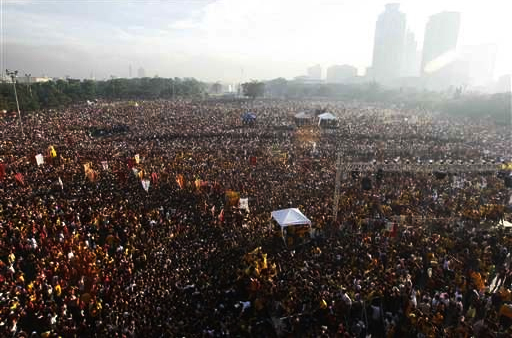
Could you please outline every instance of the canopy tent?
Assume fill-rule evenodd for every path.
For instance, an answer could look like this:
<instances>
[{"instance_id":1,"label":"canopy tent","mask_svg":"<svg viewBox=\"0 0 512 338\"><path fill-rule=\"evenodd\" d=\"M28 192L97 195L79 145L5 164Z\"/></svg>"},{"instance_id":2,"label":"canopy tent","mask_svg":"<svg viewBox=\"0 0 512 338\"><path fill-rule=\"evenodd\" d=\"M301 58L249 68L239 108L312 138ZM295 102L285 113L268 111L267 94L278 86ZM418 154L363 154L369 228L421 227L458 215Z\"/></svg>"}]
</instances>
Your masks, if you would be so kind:
<instances>
[{"instance_id":1,"label":"canopy tent","mask_svg":"<svg viewBox=\"0 0 512 338\"><path fill-rule=\"evenodd\" d=\"M319 123L319 125L321 125L323 121L324 123L326 122L329 124L335 124L337 120L337 117L331 113L328 112L318 115Z\"/></svg>"},{"instance_id":2,"label":"canopy tent","mask_svg":"<svg viewBox=\"0 0 512 338\"><path fill-rule=\"evenodd\" d=\"M305 112L300 112L294 115L295 123L298 125L303 125L310 124L313 120L313 116Z\"/></svg>"},{"instance_id":3,"label":"canopy tent","mask_svg":"<svg viewBox=\"0 0 512 338\"><path fill-rule=\"evenodd\" d=\"M290 208L274 211L271 213L272 217L282 228L290 226L299 225L311 225L311 221L297 208Z\"/></svg>"},{"instance_id":4,"label":"canopy tent","mask_svg":"<svg viewBox=\"0 0 512 338\"><path fill-rule=\"evenodd\" d=\"M247 112L242 115L242 119L244 123L254 122L256 119L256 114L252 112Z\"/></svg>"},{"instance_id":5,"label":"canopy tent","mask_svg":"<svg viewBox=\"0 0 512 338\"><path fill-rule=\"evenodd\" d=\"M505 220L502 220L499 224L499 225L504 227L505 228L512 228L512 223Z\"/></svg>"},{"instance_id":6,"label":"canopy tent","mask_svg":"<svg viewBox=\"0 0 512 338\"><path fill-rule=\"evenodd\" d=\"M281 235L285 244L287 246L292 244L297 241L304 241L304 231L309 234L309 239L311 236L311 222L299 209L295 208L288 208L290 209L285 209L274 211L271 214L273 219L279 224L281 231ZM291 226L290 230L286 229Z\"/></svg>"},{"instance_id":7,"label":"canopy tent","mask_svg":"<svg viewBox=\"0 0 512 338\"><path fill-rule=\"evenodd\" d=\"M312 116L309 114L305 112L300 112L294 115L296 116L293 116L297 119L310 119Z\"/></svg>"}]
</instances>

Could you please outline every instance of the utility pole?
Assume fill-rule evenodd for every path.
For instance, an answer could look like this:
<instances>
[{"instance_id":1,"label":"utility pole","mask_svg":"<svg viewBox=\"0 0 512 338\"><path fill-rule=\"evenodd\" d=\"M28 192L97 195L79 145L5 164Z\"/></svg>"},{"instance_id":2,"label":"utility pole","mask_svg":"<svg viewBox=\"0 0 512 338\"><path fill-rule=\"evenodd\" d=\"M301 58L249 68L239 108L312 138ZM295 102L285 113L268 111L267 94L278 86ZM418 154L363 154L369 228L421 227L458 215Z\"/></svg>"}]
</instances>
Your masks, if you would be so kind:
<instances>
[{"instance_id":1,"label":"utility pole","mask_svg":"<svg viewBox=\"0 0 512 338\"><path fill-rule=\"evenodd\" d=\"M31 74L25 74L25 75L27 79L27 86L29 90L30 95L32 98L31 88L30 84Z\"/></svg>"},{"instance_id":2,"label":"utility pole","mask_svg":"<svg viewBox=\"0 0 512 338\"><path fill-rule=\"evenodd\" d=\"M15 84L16 84L16 77L18 73L18 71L17 70L13 71L8 71L10 70L6 69L6 74L11 77L11 78L13 85L18 113L20 124L21 129L23 137L25 137L21 115L18 98L17 96L17 92Z\"/></svg>"}]
</instances>

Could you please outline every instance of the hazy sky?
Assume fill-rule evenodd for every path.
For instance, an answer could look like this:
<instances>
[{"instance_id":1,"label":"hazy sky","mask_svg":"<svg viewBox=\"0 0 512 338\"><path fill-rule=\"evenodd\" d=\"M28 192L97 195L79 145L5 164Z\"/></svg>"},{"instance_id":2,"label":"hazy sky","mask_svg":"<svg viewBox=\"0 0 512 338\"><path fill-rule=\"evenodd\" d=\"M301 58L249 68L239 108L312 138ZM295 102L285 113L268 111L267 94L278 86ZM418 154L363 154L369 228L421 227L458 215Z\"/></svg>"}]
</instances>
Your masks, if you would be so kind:
<instances>
[{"instance_id":1,"label":"hazy sky","mask_svg":"<svg viewBox=\"0 0 512 338\"><path fill-rule=\"evenodd\" d=\"M65 76L88 78L92 72L97 79L113 75L127 78L130 63L134 77L139 67L143 67L148 75L192 77L207 81L233 81L282 77L291 78L305 73L306 67L319 63L324 69L333 64L350 64L358 67L360 74L371 64L375 23L385 4L391 1L349 0L180 0L138 0L95 1L77 0L1 0L2 69L9 68L36 75ZM512 47L510 15L512 11L512 2L501 0L474 1L470 0L405 0L401 2L401 11L407 15L407 27L414 32L421 48L427 17L443 10L453 10L462 12L459 45L494 44L498 47L494 77L512 72Z\"/></svg>"}]
</instances>

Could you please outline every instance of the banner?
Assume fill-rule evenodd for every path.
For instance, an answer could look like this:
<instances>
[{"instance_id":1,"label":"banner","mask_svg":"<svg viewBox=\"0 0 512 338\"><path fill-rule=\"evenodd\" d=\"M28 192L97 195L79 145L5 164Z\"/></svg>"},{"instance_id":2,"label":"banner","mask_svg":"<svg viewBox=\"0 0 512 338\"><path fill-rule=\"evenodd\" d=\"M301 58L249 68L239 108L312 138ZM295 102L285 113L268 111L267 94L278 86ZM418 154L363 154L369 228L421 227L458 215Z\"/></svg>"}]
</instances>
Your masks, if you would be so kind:
<instances>
[{"instance_id":1,"label":"banner","mask_svg":"<svg viewBox=\"0 0 512 338\"><path fill-rule=\"evenodd\" d=\"M52 158L58 157L57 156L57 154L55 149L54 146L50 146L50 154Z\"/></svg>"},{"instance_id":2,"label":"banner","mask_svg":"<svg viewBox=\"0 0 512 338\"><path fill-rule=\"evenodd\" d=\"M96 181L97 177L97 175L96 171L95 171L91 169L89 169L86 173L86 177L92 182Z\"/></svg>"},{"instance_id":3,"label":"banner","mask_svg":"<svg viewBox=\"0 0 512 338\"><path fill-rule=\"evenodd\" d=\"M225 195L226 199L226 202L228 206L237 206L239 202L240 196L241 195L237 192L231 190L227 190Z\"/></svg>"},{"instance_id":4,"label":"banner","mask_svg":"<svg viewBox=\"0 0 512 338\"><path fill-rule=\"evenodd\" d=\"M146 179L142 179L144 180L141 180L142 184L143 187L146 192L148 192L150 185L150 180Z\"/></svg>"},{"instance_id":5,"label":"banner","mask_svg":"<svg viewBox=\"0 0 512 338\"><path fill-rule=\"evenodd\" d=\"M132 168L133 173L137 178L139 171L137 168Z\"/></svg>"},{"instance_id":6,"label":"banner","mask_svg":"<svg viewBox=\"0 0 512 338\"><path fill-rule=\"evenodd\" d=\"M256 165L257 163L256 157L255 156L251 156L250 159L250 164L252 165Z\"/></svg>"},{"instance_id":7,"label":"banner","mask_svg":"<svg viewBox=\"0 0 512 338\"><path fill-rule=\"evenodd\" d=\"M108 170L108 161L101 161L102 166L104 170Z\"/></svg>"},{"instance_id":8,"label":"banner","mask_svg":"<svg viewBox=\"0 0 512 338\"><path fill-rule=\"evenodd\" d=\"M22 185L24 185L24 178L22 174L21 173L17 173L15 176L15 179Z\"/></svg>"},{"instance_id":9,"label":"banner","mask_svg":"<svg viewBox=\"0 0 512 338\"><path fill-rule=\"evenodd\" d=\"M138 174L138 175L140 179L144 179L145 175L145 173L144 169L141 169Z\"/></svg>"},{"instance_id":10,"label":"banner","mask_svg":"<svg viewBox=\"0 0 512 338\"><path fill-rule=\"evenodd\" d=\"M241 198L239 201L239 208L241 209L245 209L248 213L249 211L248 198Z\"/></svg>"},{"instance_id":11,"label":"banner","mask_svg":"<svg viewBox=\"0 0 512 338\"><path fill-rule=\"evenodd\" d=\"M176 182L177 182L180 188L180 189L184 189L185 182L184 180L184 176L182 174L178 174L176 178Z\"/></svg>"},{"instance_id":12,"label":"banner","mask_svg":"<svg viewBox=\"0 0 512 338\"><path fill-rule=\"evenodd\" d=\"M42 154L39 154L35 156L36 160L36 162L38 166L44 164L44 158Z\"/></svg>"}]
</instances>

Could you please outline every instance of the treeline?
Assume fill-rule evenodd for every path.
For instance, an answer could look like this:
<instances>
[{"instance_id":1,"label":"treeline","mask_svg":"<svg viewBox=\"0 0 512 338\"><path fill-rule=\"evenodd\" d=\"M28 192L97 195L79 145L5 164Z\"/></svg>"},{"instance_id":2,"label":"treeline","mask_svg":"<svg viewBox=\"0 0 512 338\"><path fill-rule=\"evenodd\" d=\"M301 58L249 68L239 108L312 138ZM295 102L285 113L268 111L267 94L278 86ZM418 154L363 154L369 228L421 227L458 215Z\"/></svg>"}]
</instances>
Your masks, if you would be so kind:
<instances>
[{"instance_id":1,"label":"treeline","mask_svg":"<svg viewBox=\"0 0 512 338\"><path fill-rule=\"evenodd\" d=\"M437 92L410 88L404 89L393 89L385 88L374 82L359 84L312 84L290 81L280 78L264 82L265 97L286 98L326 98L338 100L384 103L397 105L409 108L419 108L438 111L452 116L489 119L499 124L512 125L512 96L510 92L489 95L470 93L462 93L461 87L451 92Z\"/></svg>"},{"instance_id":2,"label":"treeline","mask_svg":"<svg viewBox=\"0 0 512 338\"><path fill-rule=\"evenodd\" d=\"M17 83L16 88L21 111L31 111L43 108L53 108L77 102L98 99L148 99L182 97L202 97L206 91L206 85L192 78L157 78L115 79L104 81L82 80L75 80L71 79L29 84ZM16 110L14 90L12 83L1 83L0 88L0 109L11 111Z\"/></svg>"},{"instance_id":3,"label":"treeline","mask_svg":"<svg viewBox=\"0 0 512 338\"><path fill-rule=\"evenodd\" d=\"M446 101L439 104L439 111L455 117L462 117L479 118L492 120L499 124L506 125L512 125L512 97L511 93L497 93L499 94L487 95L462 96L456 99Z\"/></svg>"}]
</instances>

